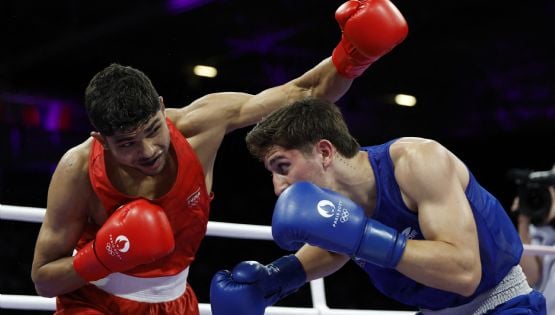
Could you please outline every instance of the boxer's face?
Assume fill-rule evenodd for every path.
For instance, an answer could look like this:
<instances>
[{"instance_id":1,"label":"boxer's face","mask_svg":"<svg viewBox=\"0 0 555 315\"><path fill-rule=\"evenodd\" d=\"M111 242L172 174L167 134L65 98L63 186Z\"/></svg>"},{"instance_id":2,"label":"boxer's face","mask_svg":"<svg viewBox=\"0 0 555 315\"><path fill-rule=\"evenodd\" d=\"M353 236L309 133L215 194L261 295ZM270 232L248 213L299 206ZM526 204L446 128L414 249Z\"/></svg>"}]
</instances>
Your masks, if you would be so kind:
<instances>
[{"instance_id":1,"label":"boxer's face","mask_svg":"<svg viewBox=\"0 0 555 315\"><path fill-rule=\"evenodd\" d=\"M135 169L149 176L160 174L166 164L169 154L170 140L169 131L165 119L164 113L160 110L157 114L150 119L144 124L131 131L119 132L111 136L103 138L105 147L107 147L116 161L121 164Z\"/></svg>"},{"instance_id":2,"label":"boxer's face","mask_svg":"<svg viewBox=\"0 0 555 315\"><path fill-rule=\"evenodd\" d=\"M275 146L269 150L264 159L265 166L272 174L272 178L275 194L279 196L284 190L292 184L299 181L309 181L317 185L324 186L324 174L325 170L320 155L316 152L308 153L295 149L287 150L279 146Z\"/></svg>"}]
</instances>

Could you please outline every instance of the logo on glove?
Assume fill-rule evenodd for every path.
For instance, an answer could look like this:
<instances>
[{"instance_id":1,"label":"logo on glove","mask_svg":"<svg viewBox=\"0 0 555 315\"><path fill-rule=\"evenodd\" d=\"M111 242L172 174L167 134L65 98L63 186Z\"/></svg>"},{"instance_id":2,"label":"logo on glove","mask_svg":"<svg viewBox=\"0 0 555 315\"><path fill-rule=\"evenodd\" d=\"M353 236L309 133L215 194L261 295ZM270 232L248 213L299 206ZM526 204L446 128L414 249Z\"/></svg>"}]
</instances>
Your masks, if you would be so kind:
<instances>
[{"instance_id":1,"label":"logo on glove","mask_svg":"<svg viewBox=\"0 0 555 315\"><path fill-rule=\"evenodd\" d=\"M117 236L115 240L114 241L111 234L110 236L110 240L106 244L106 250L110 256L114 256L119 258L121 261L122 257L119 253L125 253L129 251L130 246L130 242L128 238L126 236L122 235Z\"/></svg>"},{"instance_id":2,"label":"logo on glove","mask_svg":"<svg viewBox=\"0 0 555 315\"><path fill-rule=\"evenodd\" d=\"M332 217L335 211L335 206L331 201L327 200L322 200L318 202L317 207L318 213L325 218L329 218Z\"/></svg>"},{"instance_id":3,"label":"logo on glove","mask_svg":"<svg viewBox=\"0 0 555 315\"><path fill-rule=\"evenodd\" d=\"M317 210L320 215L325 218L330 218L335 215L335 217L332 226L335 227L337 226L337 222L346 223L349 219L349 210L343 207L340 200L338 207L338 211L336 211L336 206L331 201L327 200L320 200L317 205Z\"/></svg>"}]
</instances>

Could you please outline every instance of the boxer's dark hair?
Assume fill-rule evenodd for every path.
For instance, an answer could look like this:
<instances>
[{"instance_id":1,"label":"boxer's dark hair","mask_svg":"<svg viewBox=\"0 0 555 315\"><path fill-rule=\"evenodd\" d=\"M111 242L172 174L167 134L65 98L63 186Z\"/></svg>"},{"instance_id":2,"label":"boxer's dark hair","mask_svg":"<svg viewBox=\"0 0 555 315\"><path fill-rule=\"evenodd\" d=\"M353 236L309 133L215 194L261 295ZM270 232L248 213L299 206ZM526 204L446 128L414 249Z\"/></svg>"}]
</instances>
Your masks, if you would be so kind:
<instances>
[{"instance_id":1,"label":"boxer's dark hair","mask_svg":"<svg viewBox=\"0 0 555 315\"><path fill-rule=\"evenodd\" d=\"M276 145L288 149L297 149L309 154L313 144L322 139L329 140L336 148L340 154L346 157L352 157L360 150L360 146L356 139L350 134L339 108L334 104L324 100L312 98L307 98L277 110L258 123L246 136L247 148L254 157L263 160L269 149Z\"/></svg>"},{"instance_id":2,"label":"boxer's dark hair","mask_svg":"<svg viewBox=\"0 0 555 315\"><path fill-rule=\"evenodd\" d=\"M91 123L97 131L106 136L110 136L117 132L123 132L132 130L145 123L151 118L161 109L161 105L158 93L147 76L141 71L128 66L124 66L114 63L99 72L92 78L85 91L85 105L88 116Z\"/></svg>"}]
</instances>

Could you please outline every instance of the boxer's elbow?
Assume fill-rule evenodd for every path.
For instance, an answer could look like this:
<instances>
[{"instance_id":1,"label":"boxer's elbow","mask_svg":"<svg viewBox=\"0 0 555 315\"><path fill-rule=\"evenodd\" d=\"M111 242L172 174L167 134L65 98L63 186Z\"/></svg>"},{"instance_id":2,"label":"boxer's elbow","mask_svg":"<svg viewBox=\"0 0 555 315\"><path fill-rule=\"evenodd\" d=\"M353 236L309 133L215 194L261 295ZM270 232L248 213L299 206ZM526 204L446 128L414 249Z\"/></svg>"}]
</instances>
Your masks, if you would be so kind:
<instances>
[{"instance_id":1,"label":"boxer's elbow","mask_svg":"<svg viewBox=\"0 0 555 315\"><path fill-rule=\"evenodd\" d=\"M60 287L54 283L50 279L49 275L43 271L39 269L35 270L32 270L31 274L31 278L33 282L36 292L39 296L46 297L50 298L59 295L58 289L56 289Z\"/></svg>"},{"instance_id":2,"label":"boxer's elbow","mask_svg":"<svg viewBox=\"0 0 555 315\"><path fill-rule=\"evenodd\" d=\"M48 285L49 284L43 282L37 281L33 279L35 290L38 295L43 297L47 297L49 298L54 297L58 295L55 291L53 287L54 286Z\"/></svg>"},{"instance_id":3,"label":"boxer's elbow","mask_svg":"<svg viewBox=\"0 0 555 315\"><path fill-rule=\"evenodd\" d=\"M45 297L48 298L56 297L57 295L54 291L50 290L46 287L42 286L38 284L35 284L35 290L39 296Z\"/></svg>"},{"instance_id":4,"label":"boxer's elbow","mask_svg":"<svg viewBox=\"0 0 555 315\"><path fill-rule=\"evenodd\" d=\"M466 297L468 297L474 294L480 283L482 277L481 266L480 264L476 264L478 265L469 266L466 268L462 268L459 273L457 279L457 286L456 293Z\"/></svg>"}]
</instances>

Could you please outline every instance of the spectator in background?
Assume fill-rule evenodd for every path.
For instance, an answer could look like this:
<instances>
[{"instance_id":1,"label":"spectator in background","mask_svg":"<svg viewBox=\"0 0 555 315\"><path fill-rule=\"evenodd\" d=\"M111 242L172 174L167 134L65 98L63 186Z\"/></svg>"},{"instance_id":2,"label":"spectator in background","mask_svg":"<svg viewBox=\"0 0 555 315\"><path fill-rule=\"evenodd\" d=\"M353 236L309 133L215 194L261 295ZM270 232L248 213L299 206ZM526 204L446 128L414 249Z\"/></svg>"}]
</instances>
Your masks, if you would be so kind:
<instances>
[{"instance_id":1,"label":"spectator in background","mask_svg":"<svg viewBox=\"0 0 555 315\"><path fill-rule=\"evenodd\" d=\"M531 187L525 184L520 186L519 196L515 197L512 205L511 210L518 213L517 222L518 231L523 244L529 244L551 246L555 246L555 185L553 185L555 177L555 164L550 172L544 172L544 184L536 187ZM522 255L520 263L526 276L530 286L543 293L546 298L547 306L547 314L555 314L555 255L546 255L542 256L530 255Z\"/></svg>"}]
</instances>

